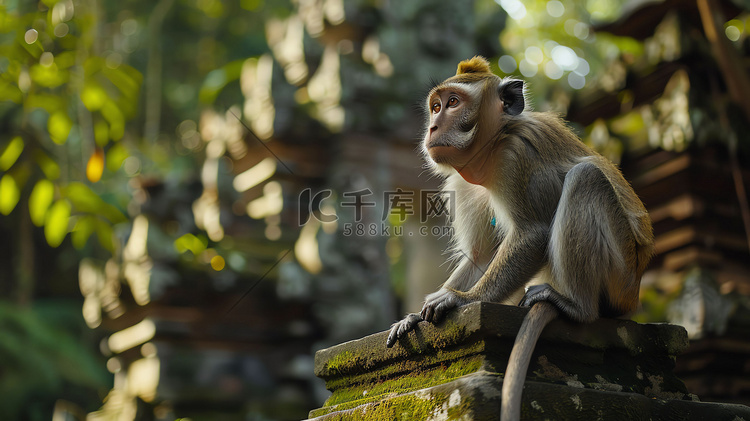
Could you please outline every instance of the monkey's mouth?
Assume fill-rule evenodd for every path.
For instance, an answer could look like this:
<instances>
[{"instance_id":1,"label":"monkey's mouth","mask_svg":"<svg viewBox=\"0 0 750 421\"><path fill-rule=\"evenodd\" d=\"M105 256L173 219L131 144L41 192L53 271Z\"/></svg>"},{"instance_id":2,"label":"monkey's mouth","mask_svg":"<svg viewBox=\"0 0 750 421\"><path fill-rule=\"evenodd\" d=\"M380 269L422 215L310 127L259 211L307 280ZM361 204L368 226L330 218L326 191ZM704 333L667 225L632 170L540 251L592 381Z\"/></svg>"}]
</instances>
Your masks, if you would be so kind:
<instances>
[{"instance_id":1,"label":"monkey's mouth","mask_svg":"<svg viewBox=\"0 0 750 421\"><path fill-rule=\"evenodd\" d=\"M435 142L427 145L427 150L431 155L440 154L448 154L452 155L459 151L463 151L464 149L463 145L456 145L446 142Z\"/></svg>"},{"instance_id":2,"label":"monkey's mouth","mask_svg":"<svg viewBox=\"0 0 750 421\"><path fill-rule=\"evenodd\" d=\"M434 148L449 148L455 150L461 150L463 145L458 145L451 141L451 139L447 139L443 137L440 137L435 139L428 139L426 143L427 150L430 150Z\"/></svg>"},{"instance_id":3,"label":"monkey's mouth","mask_svg":"<svg viewBox=\"0 0 750 421\"><path fill-rule=\"evenodd\" d=\"M428 142L427 147L427 149L431 149L437 147L449 147L451 146L448 142L444 141L436 140L438 141Z\"/></svg>"}]
</instances>

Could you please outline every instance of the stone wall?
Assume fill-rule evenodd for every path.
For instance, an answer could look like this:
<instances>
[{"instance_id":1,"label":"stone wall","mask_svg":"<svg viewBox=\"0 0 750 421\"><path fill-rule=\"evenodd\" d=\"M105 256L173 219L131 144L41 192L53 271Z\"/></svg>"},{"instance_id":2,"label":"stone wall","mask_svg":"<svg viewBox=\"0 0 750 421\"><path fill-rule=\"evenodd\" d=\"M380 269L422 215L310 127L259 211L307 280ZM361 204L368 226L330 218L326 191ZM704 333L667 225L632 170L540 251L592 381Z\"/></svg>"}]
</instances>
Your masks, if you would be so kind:
<instances>
[{"instance_id":1,"label":"stone wall","mask_svg":"<svg viewBox=\"0 0 750 421\"><path fill-rule=\"evenodd\" d=\"M393 419L416 420L498 420L502 379L515 336L528 309L491 303L473 303L453 311L438 325L422 323L390 349L385 347L387 331L318 351L315 360L315 374L324 380L332 394L323 407L310 411L310 420L386 420ZM577 419L680 420L699 419L725 420L750 419L750 408L739 405L701 403L672 372L676 356L688 346L687 334L682 327L665 324L640 324L625 320L603 319L584 325L556 319L543 332L533 356L527 377L522 404L522 419Z\"/></svg>"}]
</instances>

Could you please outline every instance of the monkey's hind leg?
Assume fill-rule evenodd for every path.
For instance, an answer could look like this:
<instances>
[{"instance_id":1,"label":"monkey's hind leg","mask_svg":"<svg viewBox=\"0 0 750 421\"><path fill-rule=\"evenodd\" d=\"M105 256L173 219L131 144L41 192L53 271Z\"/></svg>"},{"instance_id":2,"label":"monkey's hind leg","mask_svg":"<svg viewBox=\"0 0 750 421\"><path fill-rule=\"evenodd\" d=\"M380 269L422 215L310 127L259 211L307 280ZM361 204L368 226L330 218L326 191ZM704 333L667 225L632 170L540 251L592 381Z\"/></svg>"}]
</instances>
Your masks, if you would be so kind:
<instances>
[{"instance_id":1,"label":"monkey's hind leg","mask_svg":"<svg viewBox=\"0 0 750 421\"><path fill-rule=\"evenodd\" d=\"M628 268L626 255L633 247L633 236L623 210L609 181L595 162L585 161L574 166L566 175L561 196L552 224L548 253L551 272L551 285L543 285L529 289L521 303L530 305L543 299L555 305L567 318L581 322L591 322L600 316L600 304L606 309L632 306L632 300L637 300L637 286L634 294L628 279L633 279L632 269ZM611 296L614 290L619 290L616 297Z\"/></svg>"}]
</instances>

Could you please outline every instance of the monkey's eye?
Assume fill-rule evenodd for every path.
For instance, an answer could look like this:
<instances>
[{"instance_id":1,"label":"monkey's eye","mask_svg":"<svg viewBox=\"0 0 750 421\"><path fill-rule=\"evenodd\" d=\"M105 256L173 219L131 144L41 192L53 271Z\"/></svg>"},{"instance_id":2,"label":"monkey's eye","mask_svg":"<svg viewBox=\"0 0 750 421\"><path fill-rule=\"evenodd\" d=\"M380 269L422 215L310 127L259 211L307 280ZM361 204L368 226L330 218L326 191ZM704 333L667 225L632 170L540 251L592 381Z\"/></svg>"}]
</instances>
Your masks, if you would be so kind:
<instances>
[{"instance_id":1,"label":"monkey's eye","mask_svg":"<svg viewBox=\"0 0 750 421\"><path fill-rule=\"evenodd\" d=\"M432 106L432 112L435 113L436 113L440 112L441 108L441 106L439 102L434 102Z\"/></svg>"},{"instance_id":2,"label":"monkey's eye","mask_svg":"<svg viewBox=\"0 0 750 421\"><path fill-rule=\"evenodd\" d=\"M453 96L454 97L450 97L447 105L450 107L455 107L458 103L459 101L457 97Z\"/></svg>"}]
</instances>

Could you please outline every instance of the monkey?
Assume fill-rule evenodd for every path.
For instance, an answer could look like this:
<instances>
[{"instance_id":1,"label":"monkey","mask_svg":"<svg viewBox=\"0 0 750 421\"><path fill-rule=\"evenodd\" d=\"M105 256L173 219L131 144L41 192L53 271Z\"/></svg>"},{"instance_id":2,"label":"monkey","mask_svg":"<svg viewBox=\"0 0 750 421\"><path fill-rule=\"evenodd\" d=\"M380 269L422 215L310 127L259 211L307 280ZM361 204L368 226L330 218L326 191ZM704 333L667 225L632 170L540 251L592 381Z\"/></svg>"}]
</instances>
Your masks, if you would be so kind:
<instances>
[{"instance_id":1,"label":"monkey","mask_svg":"<svg viewBox=\"0 0 750 421\"><path fill-rule=\"evenodd\" d=\"M631 312L638 307L640 280L654 251L651 221L642 202L614 164L584 144L557 113L527 111L525 83L521 80L500 77L491 72L488 61L479 55L459 63L456 74L434 87L426 99L427 122L421 149L429 168L444 179L443 191L453 193L451 248L455 267L439 290L427 296L420 313L410 314L392 325L386 343L389 348L422 321L439 322L448 310L476 301L511 303L530 308L516 338L503 381L501 411L502 421L519 420L523 383L535 344L545 326L558 316L582 323L592 322L600 317L619 317Z\"/></svg>"}]
</instances>

